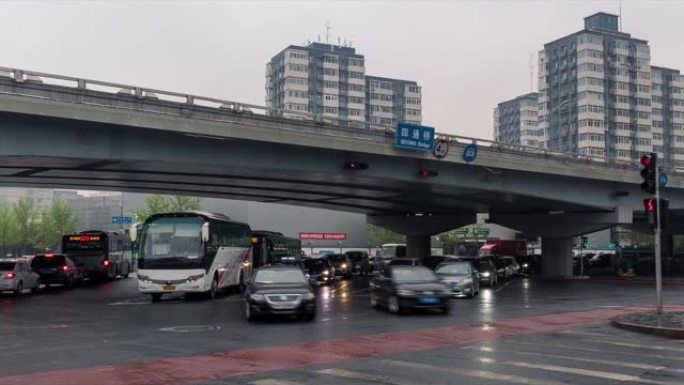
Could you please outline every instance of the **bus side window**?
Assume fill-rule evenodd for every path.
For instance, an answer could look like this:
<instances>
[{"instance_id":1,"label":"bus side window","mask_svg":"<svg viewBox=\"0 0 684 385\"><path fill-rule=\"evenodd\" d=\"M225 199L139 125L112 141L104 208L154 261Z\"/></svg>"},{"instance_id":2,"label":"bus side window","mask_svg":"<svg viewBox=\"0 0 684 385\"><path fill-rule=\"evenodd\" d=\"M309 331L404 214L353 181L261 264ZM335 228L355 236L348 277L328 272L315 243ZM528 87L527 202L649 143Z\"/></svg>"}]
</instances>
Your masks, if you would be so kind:
<instances>
[{"instance_id":1,"label":"bus side window","mask_svg":"<svg viewBox=\"0 0 684 385\"><path fill-rule=\"evenodd\" d=\"M124 250L123 245L123 241L121 240L117 240L116 243L116 251L122 251Z\"/></svg>"}]
</instances>

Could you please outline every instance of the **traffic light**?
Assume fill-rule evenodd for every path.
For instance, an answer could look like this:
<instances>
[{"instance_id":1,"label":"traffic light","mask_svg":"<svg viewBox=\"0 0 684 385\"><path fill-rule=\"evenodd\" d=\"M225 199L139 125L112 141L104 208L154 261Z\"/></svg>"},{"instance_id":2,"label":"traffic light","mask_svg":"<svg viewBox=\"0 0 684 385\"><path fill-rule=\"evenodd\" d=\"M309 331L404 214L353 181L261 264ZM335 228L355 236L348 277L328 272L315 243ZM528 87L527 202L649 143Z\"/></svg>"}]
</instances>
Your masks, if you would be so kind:
<instances>
[{"instance_id":1,"label":"traffic light","mask_svg":"<svg viewBox=\"0 0 684 385\"><path fill-rule=\"evenodd\" d=\"M647 216L648 222L651 227L657 227L657 219L656 200L653 198L647 198L643 200L644 208Z\"/></svg>"},{"instance_id":2,"label":"traffic light","mask_svg":"<svg viewBox=\"0 0 684 385\"><path fill-rule=\"evenodd\" d=\"M425 169L419 169L419 176L423 178L431 177L435 177L439 175L439 172L435 170Z\"/></svg>"},{"instance_id":3,"label":"traffic light","mask_svg":"<svg viewBox=\"0 0 684 385\"><path fill-rule=\"evenodd\" d=\"M582 248L588 248L589 246L589 238L585 236L582 236L581 238L582 244Z\"/></svg>"},{"instance_id":4,"label":"traffic light","mask_svg":"<svg viewBox=\"0 0 684 385\"><path fill-rule=\"evenodd\" d=\"M354 161L350 161L346 163L345 162L344 168L351 170L365 170L369 168L369 165L366 163Z\"/></svg>"},{"instance_id":5,"label":"traffic light","mask_svg":"<svg viewBox=\"0 0 684 385\"><path fill-rule=\"evenodd\" d=\"M640 162L643 167L640 173L643 180L642 184L640 185L642 190L650 194L654 194L656 192L656 188L657 158L657 153L651 153L644 155L640 158Z\"/></svg>"}]
</instances>

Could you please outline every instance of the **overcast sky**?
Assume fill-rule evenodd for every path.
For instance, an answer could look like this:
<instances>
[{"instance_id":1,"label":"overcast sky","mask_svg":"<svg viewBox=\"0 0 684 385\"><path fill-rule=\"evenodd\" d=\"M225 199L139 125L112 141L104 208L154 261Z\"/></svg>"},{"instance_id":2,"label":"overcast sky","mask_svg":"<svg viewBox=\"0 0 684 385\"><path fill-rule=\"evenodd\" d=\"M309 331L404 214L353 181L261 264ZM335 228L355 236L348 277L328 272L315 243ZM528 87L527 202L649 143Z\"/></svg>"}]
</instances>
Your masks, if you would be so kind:
<instances>
[{"instance_id":1,"label":"overcast sky","mask_svg":"<svg viewBox=\"0 0 684 385\"><path fill-rule=\"evenodd\" d=\"M417 80L423 87L423 124L435 126L439 132L486 138L492 137L492 111L498 102L530 91L529 58L548 42L582 29L584 17L599 11L618 13L619 1L342 1L14 1L0 0L0 65L195 94L264 105L265 62L286 46L325 38L325 22L332 22L331 40L350 39L358 53L365 55L367 74ZM684 1L626 1L622 1L623 31L651 42L652 64L684 69Z\"/></svg>"}]
</instances>

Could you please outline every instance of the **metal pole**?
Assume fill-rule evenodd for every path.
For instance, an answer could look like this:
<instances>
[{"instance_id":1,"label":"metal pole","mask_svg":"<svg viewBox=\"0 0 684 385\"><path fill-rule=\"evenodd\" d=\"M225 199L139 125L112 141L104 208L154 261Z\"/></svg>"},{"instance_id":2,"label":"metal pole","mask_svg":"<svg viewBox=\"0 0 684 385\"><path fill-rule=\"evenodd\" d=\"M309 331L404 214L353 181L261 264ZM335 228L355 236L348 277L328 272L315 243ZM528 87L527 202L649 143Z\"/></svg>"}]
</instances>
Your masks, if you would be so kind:
<instances>
[{"instance_id":1,"label":"metal pole","mask_svg":"<svg viewBox=\"0 0 684 385\"><path fill-rule=\"evenodd\" d=\"M583 277L584 275L583 263L584 259L583 250L584 249L583 245L584 243L583 236L581 236L580 239L580 276Z\"/></svg>"},{"instance_id":2,"label":"metal pole","mask_svg":"<svg viewBox=\"0 0 684 385\"><path fill-rule=\"evenodd\" d=\"M655 231L655 259L656 303L656 309L658 314L662 313L663 302L662 287L662 272L661 249L661 224L660 201L659 171L657 166L656 168L655 177L656 199L656 211L657 223Z\"/></svg>"}]
</instances>

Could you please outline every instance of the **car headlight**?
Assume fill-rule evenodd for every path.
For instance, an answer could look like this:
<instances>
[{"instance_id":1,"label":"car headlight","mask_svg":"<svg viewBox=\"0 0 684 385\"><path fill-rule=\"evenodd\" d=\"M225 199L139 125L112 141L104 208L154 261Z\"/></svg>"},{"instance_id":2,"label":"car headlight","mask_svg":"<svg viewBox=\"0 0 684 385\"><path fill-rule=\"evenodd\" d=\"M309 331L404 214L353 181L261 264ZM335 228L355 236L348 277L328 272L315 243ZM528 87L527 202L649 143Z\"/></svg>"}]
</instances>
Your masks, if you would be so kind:
<instances>
[{"instance_id":1,"label":"car headlight","mask_svg":"<svg viewBox=\"0 0 684 385\"><path fill-rule=\"evenodd\" d=\"M315 295L312 293L307 293L303 295L303 299L307 300L311 300L315 298Z\"/></svg>"},{"instance_id":2,"label":"car headlight","mask_svg":"<svg viewBox=\"0 0 684 385\"><path fill-rule=\"evenodd\" d=\"M521 266L524 268L528 268L528 264L526 263L525 263Z\"/></svg>"},{"instance_id":3,"label":"car headlight","mask_svg":"<svg viewBox=\"0 0 684 385\"><path fill-rule=\"evenodd\" d=\"M324 270L323 273L323 275L329 275L330 273L330 271L328 270Z\"/></svg>"},{"instance_id":4,"label":"car headlight","mask_svg":"<svg viewBox=\"0 0 684 385\"><path fill-rule=\"evenodd\" d=\"M148 276L142 275L138 275L138 280L147 282L151 282L151 280Z\"/></svg>"},{"instance_id":5,"label":"car headlight","mask_svg":"<svg viewBox=\"0 0 684 385\"><path fill-rule=\"evenodd\" d=\"M489 277L490 277L491 273L489 272L484 272L483 271L482 276L486 278Z\"/></svg>"},{"instance_id":6,"label":"car headlight","mask_svg":"<svg viewBox=\"0 0 684 385\"><path fill-rule=\"evenodd\" d=\"M249 298L254 301L260 302L265 300L265 296L263 294L253 293L255 294L251 294Z\"/></svg>"},{"instance_id":7,"label":"car headlight","mask_svg":"<svg viewBox=\"0 0 684 385\"><path fill-rule=\"evenodd\" d=\"M397 295L402 296L409 296L414 295L414 292L409 290L397 290Z\"/></svg>"},{"instance_id":8,"label":"car headlight","mask_svg":"<svg viewBox=\"0 0 684 385\"><path fill-rule=\"evenodd\" d=\"M465 284L471 284L472 282L472 278L468 277L469 278L466 278L460 283Z\"/></svg>"},{"instance_id":9,"label":"car headlight","mask_svg":"<svg viewBox=\"0 0 684 385\"><path fill-rule=\"evenodd\" d=\"M347 265L348 264L345 263L341 264L341 268L344 269L348 268L347 267Z\"/></svg>"}]
</instances>

